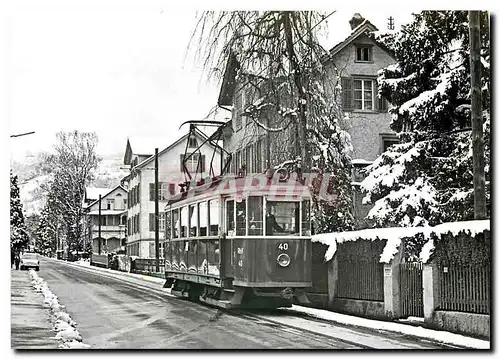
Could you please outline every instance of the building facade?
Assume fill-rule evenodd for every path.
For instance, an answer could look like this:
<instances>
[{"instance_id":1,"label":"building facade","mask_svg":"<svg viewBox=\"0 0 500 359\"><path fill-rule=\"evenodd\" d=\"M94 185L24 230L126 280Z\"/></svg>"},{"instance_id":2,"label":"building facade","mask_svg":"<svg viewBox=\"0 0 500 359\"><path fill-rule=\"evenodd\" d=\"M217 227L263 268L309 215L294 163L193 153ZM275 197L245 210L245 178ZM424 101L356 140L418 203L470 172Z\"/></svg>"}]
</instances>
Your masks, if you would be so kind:
<instances>
[{"instance_id":1,"label":"building facade","mask_svg":"<svg viewBox=\"0 0 500 359\"><path fill-rule=\"evenodd\" d=\"M135 154L130 141L128 140L124 163L131 166L131 171L128 181L128 223L127 254L144 258L155 258L155 194L154 190L155 182L155 164L154 155L146 157L140 154ZM158 152L158 174L159 222L160 244L159 253L162 258L165 238L165 224L164 209L169 198L180 192L179 184L185 182L188 178L182 165L185 156L189 157L185 164L192 177L198 179L205 178L210 175L210 164L216 169L220 169L220 156L219 152L214 153L214 146L208 143L202 144L207 138L200 131L195 131L190 136L186 134L166 148ZM195 151L200 146L199 151Z\"/></svg>"},{"instance_id":2,"label":"building facade","mask_svg":"<svg viewBox=\"0 0 500 359\"><path fill-rule=\"evenodd\" d=\"M93 253L99 253L99 242L100 240L101 253L108 253L115 252L126 244L127 230L126 226L127 222L127 189L119 185L100 196L102 201L99 202L99 198L88 204L86 208L85 221L86 224L84 233L85 237L91 240ZM99 220L100 222L100 237L99 234ZM99 212L99 204L101 209Z\"/></svg>"}]
</instances>

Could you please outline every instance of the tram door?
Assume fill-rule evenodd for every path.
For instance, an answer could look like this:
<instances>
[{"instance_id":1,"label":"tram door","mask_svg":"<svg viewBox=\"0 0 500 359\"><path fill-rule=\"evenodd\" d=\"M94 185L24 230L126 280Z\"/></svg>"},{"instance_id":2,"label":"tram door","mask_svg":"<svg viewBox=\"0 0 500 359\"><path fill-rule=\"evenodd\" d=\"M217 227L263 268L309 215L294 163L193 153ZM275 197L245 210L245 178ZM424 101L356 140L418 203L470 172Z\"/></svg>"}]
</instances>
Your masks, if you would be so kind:
<instances>
[{"instance_id":1,"label":"tram door","mask_svg":"<svg viewBox=\"0 0 500 359\"><path fill-rule=\"evenodd\" d=\"M221 238L221 259L223 267L223 277L225 288L232 287L232 279L234 278L233 255L232 251L233 245L233 241L232 237L234 232L234 200L225 200L223 209L224 217L224 225Z\"/></svg>"}]
</instances>

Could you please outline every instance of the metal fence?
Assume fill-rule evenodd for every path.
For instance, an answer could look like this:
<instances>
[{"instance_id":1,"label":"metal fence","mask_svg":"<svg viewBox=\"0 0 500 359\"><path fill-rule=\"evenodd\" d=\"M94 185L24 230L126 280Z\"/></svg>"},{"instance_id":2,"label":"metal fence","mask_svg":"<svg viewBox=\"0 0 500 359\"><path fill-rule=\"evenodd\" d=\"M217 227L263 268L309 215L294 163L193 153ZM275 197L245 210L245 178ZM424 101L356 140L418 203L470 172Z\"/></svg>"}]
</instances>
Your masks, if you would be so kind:
<instances>
[{"instance_id":1,"label":"metal fence","mask_svg":"<svg viewBox=\"0 0 500 359\"><path fill-rule=\"evenodd\" d=\"M448 266L442 265L438 267L439 273L440 299L439 310L446 310L482 314L490 314L491 284L491 269L489 265L481 266L448 265Z\"/></svg>"},{"instance_id":2,"label":"metal fence","mask_svg":"<svg viewBox=\"0 0 500 359\"><path fill-rule=\"evenodd\" d=\"M377 258L363 260L343 259L339 259L338 264L338 276L336 292L336 297L372 301L384 301L384 264L379 262Z\"/></svg>"},{"instance_id":3,"label":"metal fence","mask_svg":"<svg viewBox=\"0 0 500 359\"><path fill-rule=\"evenodd\" d=\"M142 258L138 258L134 260L133 270L140 271L148 272L152 272L152 273L156 272L156 259ZM159 261L160 261L159 266L160 273L163 273L165 270L164 263L164 259L160 258Z\"/></svg>"}]
</instances>

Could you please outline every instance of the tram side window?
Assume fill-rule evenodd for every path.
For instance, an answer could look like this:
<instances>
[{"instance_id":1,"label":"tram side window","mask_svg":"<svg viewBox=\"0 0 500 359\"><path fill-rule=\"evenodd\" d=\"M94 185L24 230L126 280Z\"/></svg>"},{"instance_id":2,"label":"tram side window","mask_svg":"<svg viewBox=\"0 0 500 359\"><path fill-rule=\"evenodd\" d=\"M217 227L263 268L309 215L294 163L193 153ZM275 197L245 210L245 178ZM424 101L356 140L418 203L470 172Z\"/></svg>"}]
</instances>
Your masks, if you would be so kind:
<instances>
[{"instance_id":1,"label":"tram side window","mask_svg":"<svg viewBox=\"0 0 500 359\"><path fill-rule=\"evenodd\" d=\"M186 207L182 207L180 211L180 220L181 218L180 225L180 232L181 238L183 238L187 237L188 216L188 208Z\"/></svg>"},{"instance_id":2,"label":"tram side window","mask_svg":"<svg viewBox=\"0 0 500 359\"><path fill-rule=\"evenodd\" d=\"M196 205L190 205L189 208L189 226L190 230L189 231L189 235L190 237L194 237L198 236L198 213L197 209L198 209Z\"/></svg>"},{"instance_id":3,"label":"tram side window","mask_svg":"<svg viewBox=\"0 0 500 359\"><path fill-rule=\"evenodd\" d=\"M310 200L304 200L302 203L302 235L305 236L310 236L311 234L311 227L310 206Z\"/></svg>"},{"instance_id":4,"label":"tram side window","mask_svg":"<svg viewBox=\"0 0 500 359\"><path fill-rule=\"evenodd\" d=\"M266 209L266 235L299 234L299 202L286 202L268 201Z\"/></svg>"},{"instance_id":5,"label":"tram side window","mask_svg":"<svg viewBox=\"0 0 500 359\"><path fill-rule=\"evenodd\" d=\"M171 221L171 213L172 212L169 211L165 212L165 239L170 241L172 232L171 230L172 226Z\"/></svg>"},{"instance_id":6,"label":"tram side window","mask_svg":"<svg viewBox=\"0 0 500 359\"><path fill-rule=\"evenodd\" d=\"M246 234L246 200L241 200L240 202L236 202L236 235L241 236L247 235Z\"/></svg>"},{"instance_id":7,"label":"tram side window","mask_svg":"<svg viewBox=\"0 0 500 359\"><path fill-rule=\"evenodd\" d=\"M208 200L209 216L209 220L210 236L216 236L218 235L219 225L219 200L210 200L209 202Z\"/></svg>"},{"instance_id":8,"label":"tram side window","mask_svg":"<svg viewBox=\"0 0 500 359\"><path fill-rule=\"evenodd\" d=\"M207 202L203 202L199 203L199 216L200 236L207 236L208 234L207 230L208 218L208 213Z\"/></svg>"},{"instance_id":9,"label":"tram side window","mask_svg":"<svg viewBox=\"0 0 500 359\"><path fill-rule=\"evenodd\" d=\"M172 211L172 215L171 217L172 219L171 224L172 222L173 234L173 238L179 238L179 209L175 209Z\"/></svg>"},{"instance_id":10,"label":"tram side window","mask_svg":"<svg viewBox=\"0 0 500 359\"><path fill-rule=\"evenodd\" d=\"M234 230L235 232L234 213L234 200L230 200L226 201L226 228L228 236L233 236L235 235Z\"/></svg>"},{"instance_id":11,"label":"tram side window","mask_svg":"<svg viewBox=\"0 0 500 359\"><path fill-rule=\"evenodd\" d=\"M249 234L254 236L263 235L263 197L249 197L248 200Z\"/></svg>"}]
</instances>

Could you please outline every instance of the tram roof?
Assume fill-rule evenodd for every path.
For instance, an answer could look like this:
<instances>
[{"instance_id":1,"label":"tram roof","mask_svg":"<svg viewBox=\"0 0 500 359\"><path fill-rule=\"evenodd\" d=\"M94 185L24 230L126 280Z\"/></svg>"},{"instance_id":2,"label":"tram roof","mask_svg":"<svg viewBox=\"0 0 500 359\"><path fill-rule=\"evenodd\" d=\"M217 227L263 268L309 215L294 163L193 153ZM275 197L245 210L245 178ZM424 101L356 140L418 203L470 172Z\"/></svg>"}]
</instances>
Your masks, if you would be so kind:
<instances>
[{"instance_id":1,"label":"tram roof","mask_svg":"<svg viewBox=\"0 0 500 359\"><path fill-rule=\"evenodd\" d=\"M310 197L309 187L307 181L303 182L299 181L296 176L291 176L287 181L280 181L276 175L269 179L265 174L255 174L242 177L229 176L217 177L205 180L203 184L192 186L188 190L174 196L167 202L167 206L173 205L180 202L196 202L198 199L214 197L221 195L232 195L241 196L249 194L254 195L269 195L283 199L287 197Z\"/></svg>"}]
</instances>

